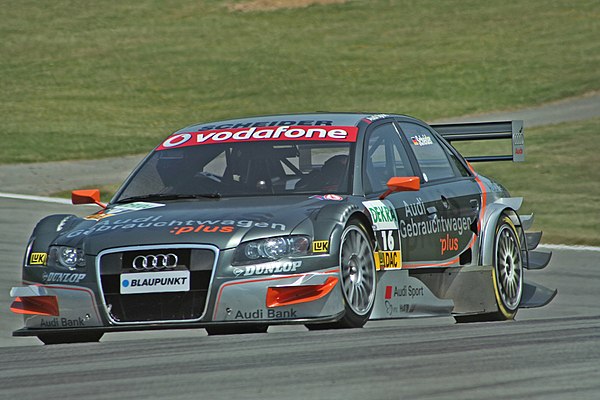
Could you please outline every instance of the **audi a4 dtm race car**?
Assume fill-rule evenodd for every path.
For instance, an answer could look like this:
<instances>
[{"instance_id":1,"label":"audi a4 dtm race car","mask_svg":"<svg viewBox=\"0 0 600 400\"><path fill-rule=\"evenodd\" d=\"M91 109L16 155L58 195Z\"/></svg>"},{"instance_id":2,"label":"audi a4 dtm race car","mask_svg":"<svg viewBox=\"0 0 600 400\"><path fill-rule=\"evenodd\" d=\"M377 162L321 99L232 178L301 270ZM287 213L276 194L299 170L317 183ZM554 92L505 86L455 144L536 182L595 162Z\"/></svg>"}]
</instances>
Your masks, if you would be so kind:
<instances>
[{"instance_id":1,"label":"audi a4 dtm race car","mask_svg":"<svg viewBox=\"0 0 600 400\"><path fill-rule=\"evenodd\" d=\"M107 205L100 203L98 190L73 191L73 204L96 203L102 209L84 218L71 215L51 215L38 222L28 242L23 267L23 286L12 288L12 311L24 315L25 327L14 332L14 336L36 336L45 343L97 341L106 332L199 327L211 334L262 332L274 324L304 324L310 329L361 328L368 320L453 315L458 322L513 319L519 308L539 307L549 303L557 292L527 280L524 272L543 268L549 263L550 253L534 252L542 233L528 232L534 217L517 213L523 199L511 197L505 187L475 172L469 162L483 161L524 160L522 121L431 125L404 115L344 113L260 116L193 125L171 134L140 163ZM451 141L505 139L512 143L511 155L462 158Z\"/></svg>"}]
</instances>

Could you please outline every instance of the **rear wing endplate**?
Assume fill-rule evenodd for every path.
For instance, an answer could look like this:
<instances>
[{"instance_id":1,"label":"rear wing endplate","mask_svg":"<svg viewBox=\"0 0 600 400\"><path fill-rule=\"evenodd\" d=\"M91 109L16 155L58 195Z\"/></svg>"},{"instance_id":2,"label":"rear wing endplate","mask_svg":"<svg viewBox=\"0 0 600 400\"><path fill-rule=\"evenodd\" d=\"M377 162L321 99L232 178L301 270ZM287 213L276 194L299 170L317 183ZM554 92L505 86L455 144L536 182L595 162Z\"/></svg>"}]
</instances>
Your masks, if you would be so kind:
<instances>
[{"instance_id":1,"label":"rear wing endplate","mask_svg":"<svg viewBox=\"0 0 600 400\"><path fill-rule=\"evenodd\" d=\"M494 161L508 161L521 162L525 160L524 145L523 120L514 120L512 121L484 122L441 124L431 124L430 126L445 138L448 142L459 141L493 140L496 139L511 139L512 143L512 155L475 156L465 157L467 161L471 162Z\"/></svg>"}]
</instances>

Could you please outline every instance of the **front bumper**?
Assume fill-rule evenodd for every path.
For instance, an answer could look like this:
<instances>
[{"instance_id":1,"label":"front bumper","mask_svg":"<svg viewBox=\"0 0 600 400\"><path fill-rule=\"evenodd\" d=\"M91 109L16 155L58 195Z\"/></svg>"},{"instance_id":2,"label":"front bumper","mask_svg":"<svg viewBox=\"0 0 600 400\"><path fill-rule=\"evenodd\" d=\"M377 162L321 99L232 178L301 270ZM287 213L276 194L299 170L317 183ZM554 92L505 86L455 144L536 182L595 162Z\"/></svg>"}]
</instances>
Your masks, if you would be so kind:
<instances>
[{"instance_id":1,"label":"front bumper","mask_svg":"<svg viewBox=\"0 0 600 400\"><path fill-rule=\"evenodd\" d=\"M17 313L24 314L25 328L13 332L13 336L32 336L49 333L100 332L116 332L146 330L201 328L212 325L232 324L265 323L269 325L314 323L335 321L343 316L344 306L343 296L340 289L338 267L311 272L285 275L273 275L243 279L215 279L211 297L209 311L201 319L189 321L163 321L116 323L112 320L105 304L99 304L98 297L92 290L86 287L66 285L46 285L36 284L12 288L11 295L15 301L11 309ZM40 309L40 299L56 298L57 308Z\"/></svg>"}]
</instances>

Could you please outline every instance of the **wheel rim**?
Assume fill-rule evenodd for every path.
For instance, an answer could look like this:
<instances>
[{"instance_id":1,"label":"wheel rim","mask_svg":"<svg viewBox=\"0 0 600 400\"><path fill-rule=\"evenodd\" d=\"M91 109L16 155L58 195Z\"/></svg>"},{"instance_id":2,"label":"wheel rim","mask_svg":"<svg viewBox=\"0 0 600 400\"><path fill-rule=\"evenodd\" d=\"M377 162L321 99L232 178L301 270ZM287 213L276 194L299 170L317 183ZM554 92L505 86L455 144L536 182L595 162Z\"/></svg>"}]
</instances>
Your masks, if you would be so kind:
<instances>
[{"instance_id":1,"label":"wheel rim","mask_svg":"<svg viewBox=\"0 0 600 400\"><path fill-rule=\"evenodd\" d=\"M509 310L513 311L517 309L521 299L522 291L522 263L520 246L513 229L508 225L503 225L500 229L497 236L496 251L496 261L495 265L498 290L503 303Z\"/></svg>"},{"instance_id":2,"label":"wheel rim","mask_svg":"<svg viewBox=\"0 0 600 400\"><path fill-rule=\"evenodd\" d=\"M363 232L358 228L354 226L350 226L344 232L341 243L340 261L342 280L342 290L347 303L354 313L360 315L364 315L368 313L374 301L374 293L375 271L374 262L370 246L368 240Z\"/></svg>"}]
</instances>

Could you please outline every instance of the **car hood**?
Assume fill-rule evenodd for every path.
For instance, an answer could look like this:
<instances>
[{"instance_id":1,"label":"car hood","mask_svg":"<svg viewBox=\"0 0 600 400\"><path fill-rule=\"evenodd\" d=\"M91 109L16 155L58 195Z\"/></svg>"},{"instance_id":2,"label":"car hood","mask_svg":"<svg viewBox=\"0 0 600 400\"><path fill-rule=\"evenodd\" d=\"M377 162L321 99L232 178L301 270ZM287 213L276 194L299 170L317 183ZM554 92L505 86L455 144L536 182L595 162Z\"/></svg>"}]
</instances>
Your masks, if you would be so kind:
<instances>
[{"instance_id":1,"label":"car hood","mask_svg":"<svg viewBox=\"0 0 600 400\"><path fill-rule=\"evenodd\" d=\"M133 203L126 205L115 205L83 219L59 235L55 240L55 244L84 248L86 254L96 255L101 251L110 248L141 245L198 243L214 245L221 249L233 248L243 241L273 236L296 234L312 234L312 224L302 224L302 222L317 216L322 209L335 203L342 204L348 200L342 199L332 202L323 200L323 196L294 196L292 197L253 197L172 201L161 203Z\"/></svg>"}]
</instances>

